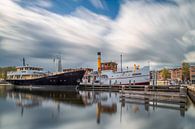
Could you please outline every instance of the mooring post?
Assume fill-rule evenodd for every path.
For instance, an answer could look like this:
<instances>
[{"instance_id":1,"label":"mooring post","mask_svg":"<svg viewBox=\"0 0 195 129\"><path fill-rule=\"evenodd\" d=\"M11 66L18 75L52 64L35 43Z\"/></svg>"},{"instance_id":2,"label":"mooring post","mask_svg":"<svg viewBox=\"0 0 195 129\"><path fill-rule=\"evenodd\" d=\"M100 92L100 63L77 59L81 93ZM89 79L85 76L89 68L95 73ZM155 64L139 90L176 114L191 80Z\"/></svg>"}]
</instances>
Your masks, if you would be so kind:
<instances>
[{"instance_id":1,"label":"mooring post","mask_svg":"<svg viewBox=\"0 0 195 129\"><path fill-rule=\"evenodd\" d=\"M122 95L124 92L124 85L122 85Z\"/></svg>"},{"instance_id":2,"label":"mooring post","mask_svg":"<svg viewBox=\"0 0 195 129\"><path fill-rule=\"evenodd\" d=\"M122 107L125 107L125 102L124 89L125 86L123 84L121 88L122 88L121 94L122 93L121 97L122 95Z\"/></svg>"},{"instance_id":3,"label":"mooring post","mask_svg":"<svg viewBox=\"0 0 195 129\"><path fill-rule=\"evenodd\" d=\"M111 80L109 80L109 86L111 89Z\"/></svg>"},{"instance_id":4,"label":"mooring post","mask_svg":"<svg viewBox=\"0 0 195 129\"><path fill-rule=\"evenodd\" d=\"M144 91L147 92L149 91L149 88L146 84L144 87Z\"/></svg>"},{"instance_id":5,"label":"mooring post","mask_svg":"<svg viewBox=\"0 0 195 129\"><path fill-rule=\"evenodd\" d=\"M149 90L149 88L146 84L144 87L145 96L144 94L144 96L145 110L148 111L149 109L149 99L146 94Z\"/></svg>"},{"instance_id":6,"label":"mooring post","mask_svg":"<svg viewBox=\"0 0 195 129\"><path fill-rule=\"evenodd\" d=\"M180 99L182 99L184 96L184 101L180 100L180 110L185 110L186 103L187 95L187 88L183 86L181 86L180 89L180 97L181 95ZM185 115L182 111L180 112L181 116L184 116Z\"/></svg>"},{"instance_id":7,"label":"mooring post","mask_svg":"<svg viewBox=\"0 0 195 129\"><path fill-rule=\"evenodd\" d=\"M94 90L94 79L92 82L92 87Z\"/></svg>"}]
</instances>

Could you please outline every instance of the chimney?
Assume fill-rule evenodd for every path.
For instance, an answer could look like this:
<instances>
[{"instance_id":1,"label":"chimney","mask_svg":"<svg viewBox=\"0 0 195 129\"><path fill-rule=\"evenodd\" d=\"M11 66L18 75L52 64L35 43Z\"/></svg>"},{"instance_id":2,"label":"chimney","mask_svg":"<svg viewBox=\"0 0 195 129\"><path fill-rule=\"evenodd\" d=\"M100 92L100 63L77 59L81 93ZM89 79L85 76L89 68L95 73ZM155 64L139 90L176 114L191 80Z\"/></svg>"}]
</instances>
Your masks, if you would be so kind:
<instances>
[{"instance_id":1,"label":"chimney","mask_svg":"<svg viewBox=\"0 0 195 129\"><path fill-rule=\"evenodd\" d=\"M101 52L99 52L97 53L98 57L98 61L97 63L98 69L98 74L101 74Z\"/></svg>"}]
</instances>

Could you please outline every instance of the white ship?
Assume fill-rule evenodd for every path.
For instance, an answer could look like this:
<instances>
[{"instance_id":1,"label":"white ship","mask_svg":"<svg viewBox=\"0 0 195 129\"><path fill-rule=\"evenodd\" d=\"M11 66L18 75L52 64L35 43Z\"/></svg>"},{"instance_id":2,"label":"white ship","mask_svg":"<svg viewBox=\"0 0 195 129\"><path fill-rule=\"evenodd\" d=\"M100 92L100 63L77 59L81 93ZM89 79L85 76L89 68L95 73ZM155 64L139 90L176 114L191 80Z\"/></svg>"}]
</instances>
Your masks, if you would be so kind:
<instances>
[{"instance_id":1,"label":"white ship","mask_svg":"<svg viewBox=\"0 0 195 129\"><path fill-rule=\"evenodd\" d=\"M131 70L129 70L123 71L121 67L121 72L117 71L117 63L113 62L111 62L101 63L101 54L99 51L98 56L98 72L94 72L84 75L82 82L83 85L101 84L104 85L149 85L150 81L150 70L149 66L145 66L141 68L140 67L139 65L135 65L134 63L134 68ZM121 65L122 67L122 62Z\"/></svg>"}]
</instances>

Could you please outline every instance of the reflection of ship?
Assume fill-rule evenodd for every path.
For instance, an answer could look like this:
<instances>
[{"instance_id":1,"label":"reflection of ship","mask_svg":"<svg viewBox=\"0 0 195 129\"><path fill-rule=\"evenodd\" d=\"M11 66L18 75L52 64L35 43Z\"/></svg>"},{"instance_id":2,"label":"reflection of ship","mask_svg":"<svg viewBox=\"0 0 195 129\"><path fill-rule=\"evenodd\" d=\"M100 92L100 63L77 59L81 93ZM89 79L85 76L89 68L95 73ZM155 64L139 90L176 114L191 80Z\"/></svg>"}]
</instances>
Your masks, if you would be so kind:
<instances>
[{"instance_id":1,"label":"reflection of ship","mask_svg":"<svg viewBox=\"0 0 195 129\"><path fill-rule=\"evenodd\" d=\"M21 107L21 115L22 117L24 113L24 109L37 107L37 106L41 105L41 98L39 98L35 96L23 93L12 92L8 92L7 95L7 99L12 101L15 102L16 105L20 107Z\"/></svg>"},{"instance_id":2,"label":"reflection of ship","mask_svg":"<svg viewBox=\"0 0 195 129\"><path fill-rule=\"evenodd\" d=\"M50 73L46 72L43 71L43 68L39 67L35 67L29 66L25 64L25 60L23 58L23 66L17 67L16 66L17 71L15 72L9 72L7 75L7 82L8 82L15 85L78 85L80 82L85 72L84 70L79 70L67 72L62 72L59 67L58 72L54 73ZM60 64L62 62L60 61L59 61ZM59 59L61 60L61 58Z\"/></svg>"},{"instance_id":3,"label":"reflection of ship","mask_svg":"<svg viewBox=\"0 0 195 129\"><path fill-rule=\"evenodd\" d=\"M109 98L107 93L93 92L86 92L68 91L64 92L60 91L35 91L33 90L31 91L23 89L14 89L7 94L7 98L15 102L17 106L21 107L21 114L23 117L24 109L29 108L33 108L40 105L44 105L44 101L53 100L51 101L58 105L57 106L58 114L60 111L60 105L63 104L71 105L79 107L84 107L89 106L93 104L97 104L96 109L96 113L97 123L100 123L101 114L109 114L109 115L113 114L117 112L117 106L116 101L112 100L112 98Z\"/></svg>"},{"instance_id":4,"label":"reflection of ship","mask_svg":"<svg viewBox=\"0 0 195 129\"><path fill-rule=\"evenodd\" d=\"M102 53L98 52L98 72L94 72L90 74L84 76L82 84L85 85L90 84L94 84L113 85L149 85L150 80L149 73L149 66L145 66L142 68L140 68L140 66L134 64L134 69L132 70L128 70L128 69L125 71L122 70L122 65L121 66L121 71L117 71L117 63L113 62L107 62L101 63L101 54ZM122 64L122 60L121 63Z\"/></svg>"},{"instance_id":5,"label":"reflection of ship","mask_svg":"<svg viewBox=\"0 0 195 129\"><path fill-rule=\"evenodd\" d=\"M113 114L117 112L117 105L116 98L111 97L111 94L109 94L105 92L97 92L83 91L78 92L81 94L84 101L90 104L94 104L95 102L96 106L96 116L98 125L100 122L102 112L104 114L109 114L109 115ZM117 97L116 94L115 97Z\"/></svg>"},{"instance_id":6,"label":"reflection of ship","mask_svg":"<svg viewBox=\"0 0 195 129\"><path fill-rule=\"evenodd\" d=\"M89 104L84 101L83 101L82 97L78 92L74 91L45 91L39 90L41 91L33 90L32 91L21 89L16 89L15 88L14 93L22 93L28 95L34 96L38 98L41 98L42 102L43 100L47 100L50 99L55 101L56 102L67 104L69 104L77 106L83 106L83 107Z\"/></svg>"},{"instance_id":7,"label":"reflection of ship","mask_svg":"<svg viewBox=\"0 0 195 129\"><path fill-rule=\"evenodd\" d=\"M117 107L116 103L108 104L103 104L100 102L98 102L97 105L96 111L97 123L101 123L100 122L101 113L112 114L117 112Z\"/></svg>"}]
</instances>

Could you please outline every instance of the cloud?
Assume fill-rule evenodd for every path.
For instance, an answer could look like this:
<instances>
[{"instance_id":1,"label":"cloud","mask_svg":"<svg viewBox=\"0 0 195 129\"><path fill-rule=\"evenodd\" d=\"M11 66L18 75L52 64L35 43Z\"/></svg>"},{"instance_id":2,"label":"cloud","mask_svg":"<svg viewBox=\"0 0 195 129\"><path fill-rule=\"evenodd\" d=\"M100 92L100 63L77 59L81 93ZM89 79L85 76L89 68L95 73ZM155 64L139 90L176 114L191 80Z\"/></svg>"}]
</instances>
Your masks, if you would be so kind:
<instances>
[{"instance_id":1,"label":"cloud","mask_svg":"<svg viewBox=\"0 0 195 129\"><path fill-rule=\"evenodd\" d=\"M53 6L51 0L11 0L21 5L23 5L23 7L26 7L35 6L33 7L37 6L43 8L51 8Z\"/></svg>"},{"instance_id":2,"label":"cloud","mask_svg":"<svg viewBox=\"0 0 195 129\"><path fill-rule=\"evenodd\" d=\"M10 1L5 2L1 1L1 5L0 11L4 12L1 17L2 19L1 23L0 34L2 38L1 45L1 49L8 53L12 53L18 55L34 57L41 58L50 58L55 55L61 53L65 60L68 59L72 59L65 62L71 61L75 63L74 60L77 61L76 64L81 64L87 60L92 60L88 57L91 57L89 53L94 53L94 56L96 56L96 51L103 46L102 42L104 42L102 37L104 33L108 29L106 24L109 19L103 16L99 16L90 12L83 8L77 9L74 13L75 16L67 15L58 15L37 7L32 7L27 9L20 6ZM10 7L8 11L6 8ZM107 48L104 46L103 50Z\"/></svg>"},{"instance_id":3,"label":"cloud","mask_svg":"<svg viewBox=\"0 0 195 129\"><path fill-rule=\"evenodd\" d=\"M94 7L102 9L105 9L106 7L105 3L104 3L100 0L90 0L91 3Z\"/></svg>"},{"instance_id":4,"label":"cloud","mask_svg":"<svg viewBox=\"0 0 195 129\"><path fill-rule=\"evenodd\" d=\"M182 61L195 61L194 59L195 43L194 45L195 29L195 8L194 10L195 2L191 1L184 2L183 0L173 2L177 4L164 4L155 2L137 1L126 1L121 4L118 16L114 20L102 15L94 13L83 7L79 7L74 11L69 14L63 15L53 13L37 5L25 7L22 6L16 2L9 0L5 1L0 1L1 6L0 7L0 55L1 65L12 65L12 63L17 64L18 60L24 56L33 59L32 63L36 64L38 59L41 66L42 65L52 67L52 60L50 63L51 58L57 54L61 53L64 63L64 67L82 67L87 66L95 68L96 64L96 51L103 51L103 60L111 60L118 61L120 53L124 53L124 64L129 65L133 62L146 63L149 59L156 64L164 64L179 63Z\"/></svg>"},{"instance_id":5,"label":"cloud","mask_svg":"<svg viewBox=\"0 0 195 129\"><path fill-rule=\"evenodd\" d=\"M112 31L107 38L108 42L112 43L116 50L126 53L128 56L125 60L137 60L137 61L146 59L156 61L154 62L169 63L179 63L185 59L185 54L190 52L186 49L195 45L192 43L188 43L182 38L186 37L187 39L185 40L191 40L184 35L190 32L195 28L195 24L192 22L194 18L195 12L193 8L195 3L176 3L179 5L177 6L170 4L147 3L145 2L134 2L130 1L125 3L121 8L119 15L117 19L113 24ZM191 34L193 38L195 35Z\"/></svg>"}]
</instances>

